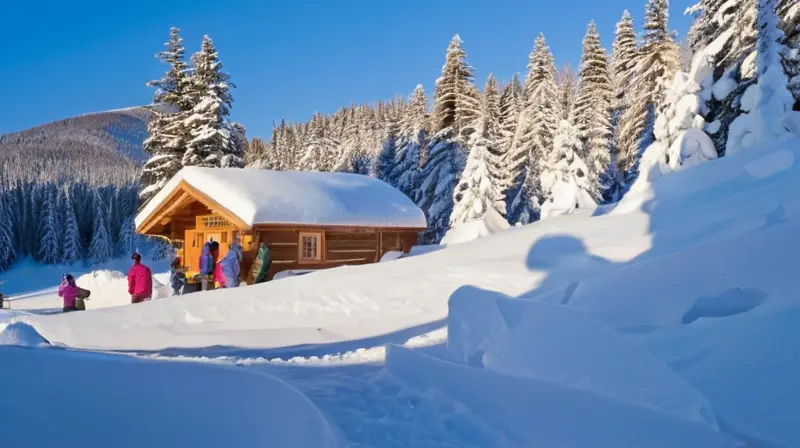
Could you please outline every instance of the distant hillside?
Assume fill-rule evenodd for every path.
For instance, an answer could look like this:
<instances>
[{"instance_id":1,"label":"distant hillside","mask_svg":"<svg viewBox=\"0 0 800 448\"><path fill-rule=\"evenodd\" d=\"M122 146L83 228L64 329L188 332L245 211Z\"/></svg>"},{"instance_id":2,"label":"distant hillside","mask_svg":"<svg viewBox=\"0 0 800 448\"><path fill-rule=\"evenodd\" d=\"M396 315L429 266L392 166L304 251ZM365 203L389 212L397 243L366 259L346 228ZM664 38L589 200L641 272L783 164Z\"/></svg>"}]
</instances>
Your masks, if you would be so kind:
<instances>
[{"instance_id":1,"label":"distant hillside","mask_svg":"<svg viewBox=\"0 0 800 448\"><path fill-rule=\"evenodd\" d=\"M134 236L133 216L138 206L138 192L137 177L139 168L146 159L142 144L147 137L147 126L154 113L149 107L134 107L126 109L89 114L62 120L15 133L0 135L0 272L26 257L45 264L103 263L114 257L128 256L132 250L145 244Z\"/></svg>"},{"instance_id":2,"label":"distant hillside","mask_svg":"<svg viewBox=\"0 0 800 448\"><path fill-rule=\"evenodd\" d=\"M148 106L123 109L83 115L54 122L19 132L0 135L0 163L6 176L18 179L65 178L84 181L116 184L133 178L137 166L147 159L141 143L147 138L147 124L154 114Z\"/></svg>"}]
</instances>

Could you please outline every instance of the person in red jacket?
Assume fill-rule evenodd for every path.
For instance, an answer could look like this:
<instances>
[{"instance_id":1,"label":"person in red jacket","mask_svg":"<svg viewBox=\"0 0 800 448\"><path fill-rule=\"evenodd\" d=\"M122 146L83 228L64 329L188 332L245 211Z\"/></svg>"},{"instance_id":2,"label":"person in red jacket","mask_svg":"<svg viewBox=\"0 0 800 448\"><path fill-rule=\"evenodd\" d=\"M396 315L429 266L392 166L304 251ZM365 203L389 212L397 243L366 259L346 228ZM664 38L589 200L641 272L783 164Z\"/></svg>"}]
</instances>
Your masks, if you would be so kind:
<instances>
[{"instance_id":1,"label":"person in red jacket","mask_svg":"<svg viewBox=\"0 0 800 448\"><path fill-rule=\"evenodd\" d=\"M141 263L141 255L135 252L132 257L133 261L133 265L129 271L128 276L128 289L131 299L131 304L139 303L151 299L152 295L152 274L150 268Z\"/></svg>"}]
</instances>

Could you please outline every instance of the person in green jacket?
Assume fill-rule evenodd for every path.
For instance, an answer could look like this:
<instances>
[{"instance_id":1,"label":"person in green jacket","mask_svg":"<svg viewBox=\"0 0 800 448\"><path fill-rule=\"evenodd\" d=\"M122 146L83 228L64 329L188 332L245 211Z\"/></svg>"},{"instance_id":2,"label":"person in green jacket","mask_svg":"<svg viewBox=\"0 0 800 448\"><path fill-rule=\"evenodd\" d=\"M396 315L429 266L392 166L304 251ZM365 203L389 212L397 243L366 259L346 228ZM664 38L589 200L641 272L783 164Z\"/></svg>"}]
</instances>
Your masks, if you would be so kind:
<instances>
[{"instance_id":1,"label":"person in green jacket","mask_svg":"<svg viewBox=\"0 0 800 448\"><path fill-rule=\"evenodd\" d=\"M271 263L271 255L268 247L262 240L259 245L258 253L253 262L251 270L251 275L253 279L253 284L257 284L266 281L267 273L269 270Z\"/></svg>"}]
</instances>

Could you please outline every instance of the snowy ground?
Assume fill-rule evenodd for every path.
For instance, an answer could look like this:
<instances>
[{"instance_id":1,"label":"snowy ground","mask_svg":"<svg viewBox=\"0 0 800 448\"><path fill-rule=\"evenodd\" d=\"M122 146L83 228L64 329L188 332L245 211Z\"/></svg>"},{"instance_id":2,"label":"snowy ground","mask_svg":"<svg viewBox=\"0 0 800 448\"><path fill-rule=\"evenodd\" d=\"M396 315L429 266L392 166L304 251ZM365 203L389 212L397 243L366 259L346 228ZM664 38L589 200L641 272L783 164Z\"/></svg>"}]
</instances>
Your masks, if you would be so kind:
<instances>
[{"instance_id":1,"label":"snowy ground","mask_svg":"<svg viewBox=\"0 0 800 448\"><path fill-rule=\"evenodd\" d=\"M2 349L4 381L23 382L16 394L42 400L35 383L56 380L30 374L25 364L56 366L89 356L93 372L113 371L122 353L130 366L179 364L204 373L211 363L262 376L267 384L287 384L300 393L283 420L289 430L302 420L314 426L307 446L413 446L800 447L800 392L795 383L800 371L800 356L790 342L800 338L796 253L800 253L800 165L794 160L800 141L794 140L710 162L635 186L621 203L592 212L559 217L412 257L374 265L340 268L255 286L165 299L134 306L111 306L82 313L43 315L26 313L21 299L14 314L1 314L0 344L64 348L68 350ZM192 391L191 384L173 384L173 391L202 407L207 398ZM247 406L230 405L223 411L232 415L247 412ZM236 418L215 428L223 438ZM190 423L179 421L169 431L183 431ZM219 387L210 379L210 403ZM338 438L326 438L328 425ZM17 364L15 358L36 358Z\"/></svg>"}]
</instances>

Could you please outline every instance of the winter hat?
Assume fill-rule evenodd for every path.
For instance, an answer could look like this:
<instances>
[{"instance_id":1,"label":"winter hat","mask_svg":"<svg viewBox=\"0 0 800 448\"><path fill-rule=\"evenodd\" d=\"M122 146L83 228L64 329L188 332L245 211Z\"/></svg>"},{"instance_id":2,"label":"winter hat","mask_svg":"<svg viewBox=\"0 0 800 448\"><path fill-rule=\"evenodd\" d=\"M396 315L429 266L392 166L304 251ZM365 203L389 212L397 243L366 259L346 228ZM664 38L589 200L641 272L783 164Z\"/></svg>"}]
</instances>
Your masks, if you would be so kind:
<instances>
[{"instance_id":1,"label":"winter hat","mask_svg":"<svg viewBox=\"0 0 800 448\"><path fill-rule=\"evenodd\" d=\"M138 252L134 252L134 253L131 258L136 261L139 262L141 261L141 256Z\"/></svg>"}]
</instances>

